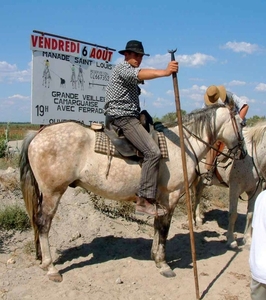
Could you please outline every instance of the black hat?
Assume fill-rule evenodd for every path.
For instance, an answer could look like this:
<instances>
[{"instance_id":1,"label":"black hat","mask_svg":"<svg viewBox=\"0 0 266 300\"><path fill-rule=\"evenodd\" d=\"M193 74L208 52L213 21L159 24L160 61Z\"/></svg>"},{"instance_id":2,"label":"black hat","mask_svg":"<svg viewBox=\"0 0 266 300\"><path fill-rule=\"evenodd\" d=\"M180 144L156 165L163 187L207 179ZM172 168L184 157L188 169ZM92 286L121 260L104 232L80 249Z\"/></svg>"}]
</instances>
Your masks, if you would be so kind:
<instances>
[{"instance_id":1,"label":"black hat","mask_svg":"<svg viewBox=\"0 0 266 300\"><path fill-rule=\"evenodd\" d=\"M126 51L130 51L140 54L148 56L150 56L150 54L146 54L144 53L144 49L142 43L140 41L134 40L130 40L126 45L126 46L125 50L120 50L119 53L123 55Z\"/></svg>"}]
</instances>

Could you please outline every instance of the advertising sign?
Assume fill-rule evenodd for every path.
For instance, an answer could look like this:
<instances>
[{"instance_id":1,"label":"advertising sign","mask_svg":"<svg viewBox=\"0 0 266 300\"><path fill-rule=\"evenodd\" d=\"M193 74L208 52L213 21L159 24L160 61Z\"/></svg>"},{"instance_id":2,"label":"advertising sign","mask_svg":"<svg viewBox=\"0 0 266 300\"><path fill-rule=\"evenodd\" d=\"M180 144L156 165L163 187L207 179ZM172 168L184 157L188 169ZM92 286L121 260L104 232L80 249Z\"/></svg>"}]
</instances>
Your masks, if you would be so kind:
<instances>
[{"instance_id":1,"label":"advertising sign","mask_svg":"<svg viewBox=\"0 0 266 300\"><path fill-rule=\"evenodd\" d=\"M48 124L60 122L66 120L76 120L88 125L94 122L104 123L103 109L105 101L105 89L114 66L111 62L114 50L113 49L63 37L57 36L50 34L44 35L31 35L31 48L33 55L32 78L32 92L31 123L36 124Z\"/></svg>"}]
</instances>

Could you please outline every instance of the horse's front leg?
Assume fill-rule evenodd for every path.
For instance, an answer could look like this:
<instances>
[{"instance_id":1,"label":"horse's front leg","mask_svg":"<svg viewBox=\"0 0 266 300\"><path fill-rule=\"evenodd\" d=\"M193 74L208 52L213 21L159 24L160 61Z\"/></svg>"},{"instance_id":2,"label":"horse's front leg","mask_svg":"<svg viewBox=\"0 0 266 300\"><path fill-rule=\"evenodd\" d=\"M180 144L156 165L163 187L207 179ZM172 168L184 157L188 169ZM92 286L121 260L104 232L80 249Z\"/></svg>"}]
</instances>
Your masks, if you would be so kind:
<instances>
[{"instance_id":1,"label":"horse's front leg","mask_svg":"<svg viewBox=\"0 0 266 300\"><path fill-rule=\"evenodd\" d=\"M231 186L229 189L229 215L228 213L229 222L226 237L227 238L227 242L226 244L228 248L233 249L237 248L238 247L234 232L235 224L237 219L238 213L237 214L238 196L238 191L233 191Z\"/></svg>"},{"instance_id":2,"label":"horse's front leg","mask_svg":"<svg viewBox=\"0 0 266 300\"><path fill-rule=\"evenodd\" d=\"M252 212L248 211L246 217L246 222L244 234L243 240L243 244L244 244L248 247L250 247L252 238L252 224L253 214L253 210Z\"/></svg>"},{"instance_id":3,"label":"horse's front leg","mask_svg":"<svg viewBox=\"0 0 266 300\"><path fill-rule=\"evenodd\" d=\"M168 264L166 263L165 256L166 241L168 236L170 225L170 224L172 217L172 213L168 213L166 216L158 217L154 219L154 237L151 252L151 257L155 262L156 266L162 270L160 272L163 276L168 277L173 277L176 275L172 270Z\"/></svg>"},{"instance_id":4,"label":"horse's front leg","mask_svg":"<svg viewBox=\"0 0 266 300\"><path fill-rule=\"evenodd\" d=\"M263 189L258 188L255 194L254 195L254 191L248 192L247 191L248 197L248 205L246 217L246 222L243 240L243 242L248 248L251 244L252 234L252 222L254 209L255 201L258 195L261 191Z\"/></svg>"}]
</instances>

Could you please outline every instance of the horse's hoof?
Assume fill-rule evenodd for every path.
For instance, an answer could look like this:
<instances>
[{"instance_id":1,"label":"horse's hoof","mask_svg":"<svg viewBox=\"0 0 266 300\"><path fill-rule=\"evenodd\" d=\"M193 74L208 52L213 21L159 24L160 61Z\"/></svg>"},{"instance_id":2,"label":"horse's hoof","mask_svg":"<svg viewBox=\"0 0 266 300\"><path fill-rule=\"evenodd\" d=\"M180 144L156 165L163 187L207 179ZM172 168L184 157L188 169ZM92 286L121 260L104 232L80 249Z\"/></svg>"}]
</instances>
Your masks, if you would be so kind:
<instances>
[{"instance_id":1,"label":"horse's hoof","mask_svg":"<svg viewBox=\"0 0 266 300\"><path fill-rule=\"evenodd\" d=\"M62 274L61 276L59 273L55 273L51 274L48 274L49 281L50 280L54 282L62 282L63 280Z\"/></svg>"},{"instance_id":2,"label":"horse's hoof","mask_svg":"<svg viewBox=\"0 0 266 300\"><path fill-rule=\"evenodd\" d=\"M40 264L39 267L44 271L48 271L48 266L43 264Z\"/></svg>"},{"instance_id":3,"label":"horse's hoof","mask_svg":"<svg viewBox=\"0 0 266 300\"><path fill-rule=\"evenodd\" d=\"M176 275L174 271L173 272L170 268L165 270L160 271L160 274L167 278L175 277Z\"/></svg>"},{"instance_id":4,"label":"horse's hoof","mask_svg":"<svg viewBox=\"0 0 266 300\"><path fill-rule=\"evenodd\" d=\"M238 250L238 245L236 241L234 241L230 243L227 243L227 247L230 249L236 250L237 248Z\"/></svg>"},{"instance_id":5,"label":"horse's hoof","mask_svg":"<svg viewBox=\"0 0 266 300\"><path fill-rule=\"evenodd\" d=\"M196 226L202 226L203 224L203 219L199 218L196 218L195 223Z\"/></svg>"}]
</instances>

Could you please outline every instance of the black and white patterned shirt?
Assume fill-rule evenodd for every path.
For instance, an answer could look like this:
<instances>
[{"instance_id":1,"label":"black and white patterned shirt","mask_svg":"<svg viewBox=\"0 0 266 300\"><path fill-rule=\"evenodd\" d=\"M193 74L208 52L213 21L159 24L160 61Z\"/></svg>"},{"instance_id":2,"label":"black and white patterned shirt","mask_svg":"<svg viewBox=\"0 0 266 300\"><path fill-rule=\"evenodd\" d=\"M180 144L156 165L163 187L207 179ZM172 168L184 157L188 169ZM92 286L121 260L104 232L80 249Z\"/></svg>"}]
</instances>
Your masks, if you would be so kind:
<instances>
[{"instance_id":1,"label":"black and white patterned shirt","mask_svg":"<svg viewBox=\"0 0 266 300\"><path fill-rule=\"evenodd\" d=\"M106 89L106 94L104 110L104 114L111 116L115 118L129 116L135 117L139 117L140 108L139 99L139 89L138 85L142 82L137 78L140 68L135 68L131 66L128 62L124 61L116 66L113 71Z\"/></svg>"}]
</instances>

